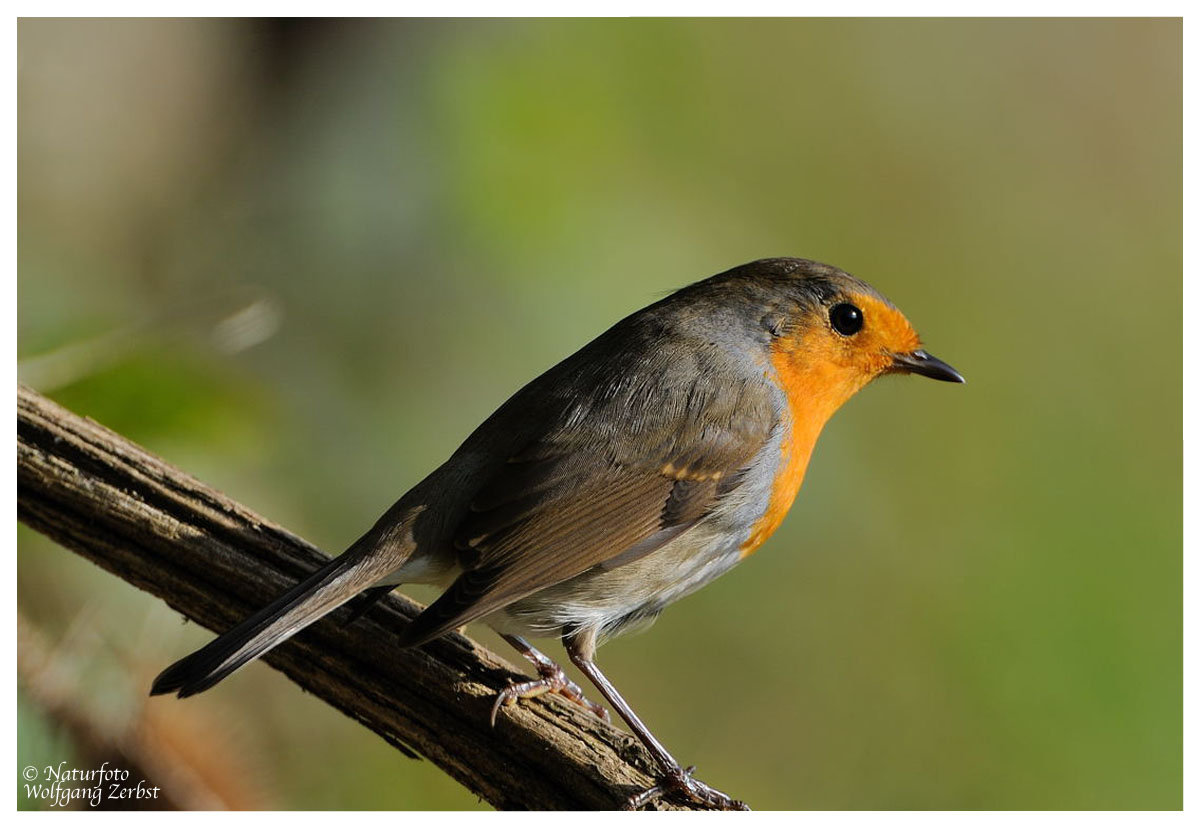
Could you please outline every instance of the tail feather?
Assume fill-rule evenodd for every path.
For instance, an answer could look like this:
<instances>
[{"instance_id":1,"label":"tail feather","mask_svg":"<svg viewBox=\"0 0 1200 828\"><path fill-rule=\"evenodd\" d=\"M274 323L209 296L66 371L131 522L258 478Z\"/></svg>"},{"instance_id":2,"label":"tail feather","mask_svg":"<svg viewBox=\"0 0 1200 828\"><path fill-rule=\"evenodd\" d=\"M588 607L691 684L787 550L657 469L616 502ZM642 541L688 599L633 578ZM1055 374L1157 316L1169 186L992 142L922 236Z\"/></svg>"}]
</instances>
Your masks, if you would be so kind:
<instances>
[{"instance_id":1,"label":"tail feather","mask_svg":"<svg viewBox=\"0 0 1200 828\"><path fill-rule=\"evenodd\" d=\"M348 601L395 569L403 559L377 550L360 543L209 644L166 668L153 682L149 695L176 693L181 698L204 691Z\"/></svg>"}]
</instances>

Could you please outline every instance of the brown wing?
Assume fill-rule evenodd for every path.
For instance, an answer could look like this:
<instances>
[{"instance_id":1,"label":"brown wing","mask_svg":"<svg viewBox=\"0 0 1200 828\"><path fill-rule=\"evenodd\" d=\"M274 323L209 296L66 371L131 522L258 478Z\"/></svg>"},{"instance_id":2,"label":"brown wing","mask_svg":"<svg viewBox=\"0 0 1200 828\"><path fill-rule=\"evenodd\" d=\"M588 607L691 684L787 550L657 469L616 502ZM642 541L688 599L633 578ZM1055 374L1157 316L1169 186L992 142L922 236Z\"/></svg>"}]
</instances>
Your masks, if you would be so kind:
<instances>
[{"instance_id":1,"label":"brown wing","mask_svg":"<svg viewBox=\"0 0 1200 828\"><path fill-rule=\"evenodd\" d=\"M649 554L705 517L724 493L737 486L742 472L768 439L776 419L767 390L750 382L712 393L699 394L694 381L679 394L641 395L642 406L619 398L528 444L478 491L455 537L464 574L408 628L405 643L421 643L488 614L519 599L596 567L615 568Z\"/></svg>"}]
</instances>

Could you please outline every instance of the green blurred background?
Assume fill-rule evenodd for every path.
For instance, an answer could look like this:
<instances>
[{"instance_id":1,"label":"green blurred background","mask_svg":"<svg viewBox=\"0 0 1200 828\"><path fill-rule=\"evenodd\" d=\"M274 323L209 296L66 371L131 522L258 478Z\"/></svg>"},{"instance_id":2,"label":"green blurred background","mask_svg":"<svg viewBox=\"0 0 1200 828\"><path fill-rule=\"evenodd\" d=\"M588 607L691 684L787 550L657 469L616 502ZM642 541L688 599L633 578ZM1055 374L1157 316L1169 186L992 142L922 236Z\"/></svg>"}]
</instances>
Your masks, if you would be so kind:
<instances>
[{"instance_id":1,"label":"green blurred background","mask_svg":"<svg viewBox=\"0 0 1200 828\"><path fill-rule=\"evenodd\" d=\"M796 506L778 534L743 567L668 611L650 633L610 643L599 660L654 731L703 778L759 808L1178 808L1182 806L1181 23L1173 20L821 20L728 21L22 21L19 25L19 351L21 377L335 554L517 388L627 313L679 286L754 258L795 254L834 263L872 282L906 311L932 350L968 376L967 387L886 379L856 398L827 428ZM153 599L18 526L18 610L84 714L114 733L152 725L207 771L224 804L236 807L386 809L483 807L428 762L414 762L259 664L197 699L144 698L152 675L211 636ZM19 765L56 763L79 749L57 718L24 691L18 711Z\"/></svg>"}]
</instances>

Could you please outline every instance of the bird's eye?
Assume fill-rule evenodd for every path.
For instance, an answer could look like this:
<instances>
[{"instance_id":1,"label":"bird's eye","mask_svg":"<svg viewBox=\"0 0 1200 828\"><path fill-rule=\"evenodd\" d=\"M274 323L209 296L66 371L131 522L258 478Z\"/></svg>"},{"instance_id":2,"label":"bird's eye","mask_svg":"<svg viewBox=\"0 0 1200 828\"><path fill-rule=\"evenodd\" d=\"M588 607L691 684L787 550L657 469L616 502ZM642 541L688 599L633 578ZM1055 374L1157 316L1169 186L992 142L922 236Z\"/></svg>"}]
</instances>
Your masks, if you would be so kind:
<instances>
[{"instance_id":1,"label":"bird's eye","mask_svg":"<svg viewBox=\"0 0 1200 828\"><path fill-rule=\"evenodd\" d=\"M831 308L829 316L833 328L839 333L846 336L852 336L862 329L864 321L862 311L853 304L841 303Z\"/></svg>"}]
</instances>

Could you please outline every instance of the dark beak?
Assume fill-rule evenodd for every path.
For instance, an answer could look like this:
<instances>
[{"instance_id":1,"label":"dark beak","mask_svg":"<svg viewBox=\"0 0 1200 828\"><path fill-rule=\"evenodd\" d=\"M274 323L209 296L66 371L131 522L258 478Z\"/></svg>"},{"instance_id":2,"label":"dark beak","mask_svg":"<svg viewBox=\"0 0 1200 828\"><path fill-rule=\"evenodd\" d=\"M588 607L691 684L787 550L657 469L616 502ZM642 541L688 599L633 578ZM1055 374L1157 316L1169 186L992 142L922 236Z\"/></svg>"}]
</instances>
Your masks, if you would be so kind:
<instances>
[{"instance_id":1,"label":"dark beak","mask_svg":"<svg viewBox=\"0 0 1200 828\"><path fill-rule=\"evenodd\" d=\"M910 353L893 355L893 370L897 372L917 374L934 379L948 382L965 383L965 378L951 366L922 350L915 350Z\"/></svg>"}]
</instances>

